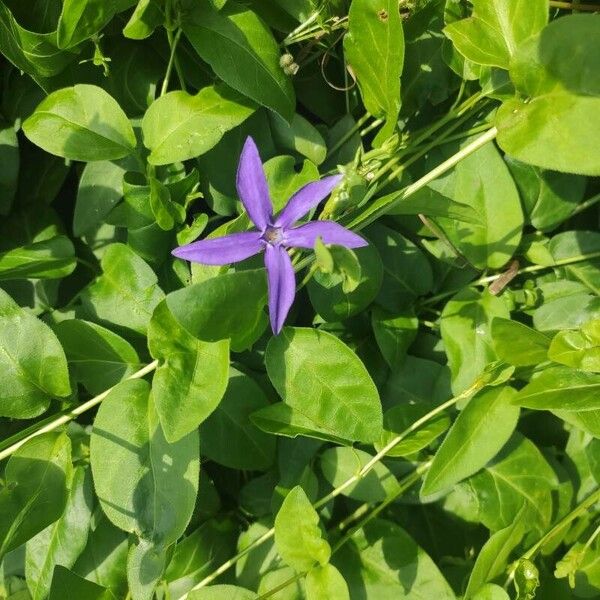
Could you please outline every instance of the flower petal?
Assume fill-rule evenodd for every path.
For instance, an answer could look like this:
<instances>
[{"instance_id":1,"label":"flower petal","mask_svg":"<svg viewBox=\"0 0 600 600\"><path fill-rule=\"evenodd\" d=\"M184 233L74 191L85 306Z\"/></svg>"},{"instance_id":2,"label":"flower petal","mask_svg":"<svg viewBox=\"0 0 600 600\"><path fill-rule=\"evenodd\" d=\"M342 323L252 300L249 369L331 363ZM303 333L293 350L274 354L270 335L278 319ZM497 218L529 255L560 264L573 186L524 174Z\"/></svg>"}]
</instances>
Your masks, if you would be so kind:
<instances>
[{"instance_id":1,"label":"flower petal","mask_svg":"<svg viewBox=\"0 0 600 600\"><path fill-rule=\"evenodd\" d=\"M248 136L242 150L237 172L236 183L238 194L250 218L259 230L264 230L271 221L272 217L272 206L266 179L257 147L252 138Z\"/></svg>"},{"instance_id":2,"label":"flower petal","mask_svg":"<svg viewBox=\"0 0 600 600\"><path fill-rule=\"evenodd\" d=\"M325 244L334 244L344 246L350 248L357 248L367 246L368 242L358 235L347 229L335 222L331 221L313 221L299 227L286 230L283 244L288 246L313 249L317 238L320 237Z\"/></svg>"},{"instance_id":3,"label":"flower petal","mask_svg":"<svg viewBox=\"0 0 600 600\"><path fill-rule=\"evenodd\" d=\"M243 260L260 252L264 246L260 232L252 231L231 234L221 237L197 241L174 249L172 255L183 259L208 265L225 265Z\"/></svg>"},{"instance_id":4,"label":"flower petal","mask_svg":"<svg viewBox=\"0 0 600 600\"><path fill-rule=\"evenodd\" d=\"M304 186L293 195L277 217L274 223L275 226L288 227L292 225L299 219L307 214L310 210L318 205L324 198L328 196L341 180L343 175L333 175L310 183Z\"/></svg>"},{"instance_id":5,"label":"flower petal","mask_svg":"<svg viewBox=\"0 0 600 600\"><path fill-rule=\"evenodd\" d=\"M295 273L289 256L286 250L280 246L267 245L265 253L265 263L267 271L268 281L269 305L270 321L273 332L277 335L281 330L293 302L295 294Z\"/></svg>"}]
</instances>

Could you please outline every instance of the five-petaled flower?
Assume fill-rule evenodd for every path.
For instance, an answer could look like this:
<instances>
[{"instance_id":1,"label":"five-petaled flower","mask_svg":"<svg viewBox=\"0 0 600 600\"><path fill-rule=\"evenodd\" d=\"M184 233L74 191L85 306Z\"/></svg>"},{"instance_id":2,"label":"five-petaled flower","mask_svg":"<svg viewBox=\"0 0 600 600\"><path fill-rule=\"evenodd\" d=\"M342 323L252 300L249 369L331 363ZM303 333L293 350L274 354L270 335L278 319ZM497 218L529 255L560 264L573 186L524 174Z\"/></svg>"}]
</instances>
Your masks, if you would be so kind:
<instances>
[{"instance_id":1,"label":"five-petaled flower","mask_svg":"<svg viewBox=\"0 0 600 600\"><path fill-rule=\"evenodd\" d=\"M330 176L307 184L294 194L277 216L273 216L273 209L264 172L257 148L252 138L248 137L242 150L236 180L238 194L256 230L232 234L217 238L200 240L174 249L171 254L180 258L209 265L224 265L244 260L264 250L268 282L270 322L275 335L280 332L294 299L296 283L294 269L286 248L291 247L295 248L312 249L319 236L325 244L341 245L351 248L366 246L367 242L361 237L332 221L313 221L294 227L295 223L328 196L341 179L340 175Z\"/></svg>"}]
</instances>

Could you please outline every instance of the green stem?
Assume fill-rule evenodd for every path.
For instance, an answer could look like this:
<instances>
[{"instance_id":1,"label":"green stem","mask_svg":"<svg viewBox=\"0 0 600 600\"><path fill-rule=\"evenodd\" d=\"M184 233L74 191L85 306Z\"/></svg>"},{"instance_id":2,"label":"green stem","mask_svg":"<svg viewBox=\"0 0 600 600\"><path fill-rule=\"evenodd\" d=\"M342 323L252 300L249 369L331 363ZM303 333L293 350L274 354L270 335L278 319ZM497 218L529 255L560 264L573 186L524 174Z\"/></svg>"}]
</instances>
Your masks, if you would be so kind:
<instances>
[{"instance_id":1,"label":"green stem","mask_svg":"<svg viewBox=\"0 0 600 600\"><path fill-rule=\"evenodd\" d=\"M586 210L592 206L600 202L600 193L599 193L586 200L577 206L571 215L571 217L576 215Z\"/></svg>"},{"instance_id":2,"label":"green stem","mask_svg":"<svg viewBox=\"0 0 600 600\"><path fill-rule=\"evenodd\" d=\"M519 275L536 272L577 263L598 258L600 258L600 251L593 252L557 260L551 265L532 265L519 269L515 275L515 277ZM457 293L464 288L460 287L436 295L426 299L422 302L422 306L433 304ZM504 275L504 272L492 275L482 277L468 285L475 286L480 286L495 281Z\"/></svg>"},{"instance_id":3,"label":"green stem","mask_svg":"<svg viewBox=\"0 0 600 600\"><path fill-rule=\"evenodd\" d=\"M176 61L176 49L182 33L182 29L178 29L174 37L172 31L167 27L166 31L170 49L170 54L165 75L160 92L160 96L163 96L167 91L173 67ZM179 70L177 74L181 77Z\"/></svg>"},{"instance_id":4,"label":"green stem","mask_svg":"<svg viewBox=\"0 0 600 600\"><path fill-rule=\"evenodd\" d=\"M591 494L569 513L556 524L537 542L518 559L514 562L504 586L506 588L514 577L518 564L522 560L531 560L540 549L553 537L560 532L574 520L587 511L593 505L600 501L600 488Z\"/></svg>"},{"instance_id":5,"label":"green stem","mask_svg":"<svg viewBox=\"0 0 600 600\"><path fill-rule=\"evenodd\" d=\"M347 131L332 147L327 153L327 158L331 156L335 152L355 134L358 132L365 123L372 116L367 113L356 121L352 128Z\"/></svg>"},{"instance_id":6,"label":"green stem","mask_svg":"<svg viewBox=\"0 0 600 600\"><path fill-rule=\"evenodd\" d=\"M96 406L109 395L112 390L120 384L117 384L84 403L74 408L64 412L60 416L47 421L40 428L36 423L36 429L10 445L0 452L0 460L9 456L30 440L35 437L47 432L52 431L76 418L78 416ZM129 376L126 380L138 379L143 377L157 368L158 364L158 360L156 360Z\"/></svg>"}]
</instances>

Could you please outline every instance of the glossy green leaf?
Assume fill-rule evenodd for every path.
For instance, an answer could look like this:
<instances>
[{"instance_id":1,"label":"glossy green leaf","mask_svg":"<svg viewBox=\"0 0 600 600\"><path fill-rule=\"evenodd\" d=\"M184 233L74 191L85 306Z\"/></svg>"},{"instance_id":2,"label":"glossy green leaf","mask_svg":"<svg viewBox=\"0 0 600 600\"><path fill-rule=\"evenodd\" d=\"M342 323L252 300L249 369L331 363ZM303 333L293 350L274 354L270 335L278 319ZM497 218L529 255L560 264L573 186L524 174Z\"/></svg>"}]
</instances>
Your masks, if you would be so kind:
<instances>
[{"instance_id":1,"label":"glossy green leaf","mask_svg":"<svg viewBox=\"0 0 600 600\"><path fill-rule=\"evenodd\" d=\"M41 600L48 595L54 570L57 565L67 568L71 568L87 543L89 523L92 511L93 493L91 475L90 470L79 467L74 470L69 482L70 488L64 512L58 520L29 540L26 545L26 552L25 573L31 595L33 600Z\"/></svg>"},{"instance_id":2,"label":"glossy green leaf","mask_svg":"<svg viewBox=\"0 0 600 600\"><path fill-rule=\"evenodd\" d=\"M156 275L147 263L124 244L111 244L105 251L101 262L103 274L83 292L82 301L86 312L97 319L129 329L141 334L145 334L154 309L165 296L158 285Z\"/></svg>"},{"instance_id":3,"label":"glossy green leaf","mask_svg":"<svg viewBox=\"0 0 600 600\"><path fill-rule=\"evenodd\" d=\"M57 566L52 579L52 583L50 591L49 600L80 600L84 598L87 600L114 600L115 596L108 590L99 585L81 577L63 566Z\"/></svg>"},{"instance_id":4,"label":"glossy green leaf","mask_svg":"<svg viewBox=\"0 0 600 600\"><path fill-rule=\"evenodd\" d=\"M548 349L550 345L550 338L544 334L519 322L500 317L494 317L491 323L491 336L496 355L503 361L516 366L522 366L535 365L546 360Z\"/></svg>"},{"instance_id":5,"label":"glossy green leaf","mask_svg":"<svg viewBox=\"0 0 600 600\"><path fill-rule=\"evenodd\" d=\"M328 563L331 553L331 549L327 541L323 538L319 525L319 517L302 488L296 485L287 495L275 519L275 544L284 562L299 572L307 571L317 564L324 565Z\"/></svg>"},{"instance_id":6,"label":"glossy green leaf","mask_svg":"<svg viewBox=\"0 0 600 600\"><path fill-rule=\"evenodd\" d=\"M333 557L332 563L338 568L347 583L351 599L357 595L370 600L410 600L417 598L443 600L455 600L456 596L431 557L399 526L389 521L379 519L371 521L353 535L350 541L341 548Z\"/></svg>"},{"instance_id":7,"label":"glossy green leaf","mask_svg":"<svg viewBox=\"0 0 600 600\"><path fill-rule=\"evenodd\" d=\"M95 418L90 447L91 462L95 488L104 512L114 524L125 531L131 532L164 548L176 541L186 528L193 511L198 488L199 452L197 433L193 432L172 445L166 441L154 407L149 384L142 380L130 380L119 385L103 401Z\"/></svg>"},{"instance_id":8,"label":"glossy green leaf","mask_svg":"<svg viewBox=\"0 0 600 600\"><path fill-rule=\"evenodd\" d=\"M65 277L71 274L76 266L75 250L72 243L67 237L61 235L45 240L32 243L0 254L0 280L9 280L30 278L51 279L57 279Z\"/></svg>"},{"instance_id":9,"label":"glossy green leaf","mask_svg":"<svg viewBox=\"0 0 600 600\"><path fill-rule=\"evenodd\" d=\"M167 553L160 543L155 543L147 539L142 538L130 546L127 558L127 579L131 596L136 600L153 600L156 587L164 573L167 563Z\"/></svg>"},{"instance_id":10,"label":"glossy green leaf","mask_svg":"<svg viewBox=\"0 0 600 600\"><path fill-rule=\"evenodd\" d=\"M344 291L344 279L340 274L317 271L309 282L308 289L311 302L317 312L327 321L336 321L346 319L356 314L368 306L375 298L380 291L383 274L382 262L375 248L371 246L358 249L354 252L360 266L360 280L354 289L348 292Z\"/></svg>"},{"instance_id":11,"label":"glossy green leaf","mask_svg":"<svg viewBox=\"0 0 600 600\"><path fill-rule=\"evenodd\" d=\"M469 387L488 363L492 362L498 358L493 346L493 341L490 331L491 324L494 317L509 318L508 308L502 299L492 295L487 291L480 293L474 290L468 289L458 294L446 304L442 313L441 324L441 334L445 344L448 357L448 363L452 373L452 388L455 393L459 393Z\"/></svg>"},{"instance_id":12,"label":"glossy green leaf","mask_svg":"<svg viewBox=\"0 0 600 600\"><path fill-rule=\"evenodd\" d=\"M142 123L145 146L151 150L148 160L152 165L161 165L189 159L205 153L217 144L225 132L237 126L252 114L254 106L237 93L224 85L206 87L193 96L183 91L173 91L155 100L145 113Z\"/></svg>"},{"instance_id":13,"label":"glossy green leaf","mask_svg":"<svg viewBox=\"0 0 600 600\"><path fill-rule=\"evenodd\" d=\"M491 583L487 583L480 587L478 591L470 598L473 600L510 600L510 597L503 587L499 585Z\"/></svg>"},{"instance_id":14,"label":"glossy green leaf","mask_svg":"<svg viewBox=\"0 0 600 600\"><path fill-rule=\"evenodd\" d=\"M86 84L78 84L73 87L67 88L54 92L44 99L34 112L23 124L23 130L28 138L47 152L75 160L91 161L96 160L114 160L126 156L134 151L136 144L135 135L127 117L115 100L101 88Z\"/></svg>"},{"instance_id":15,"label":"glossy green leaf","mask_svg":"<svg viewBox=\"0 0 600 600\"><path fill-rule=\"evenodd\" d=\"M262 432L250 419L251 413L269 405L267 398L262 390L251 377L231 368L225 395L215 410L202 425L200 432L202 440L202 453L212 460L227 467L243 470L267 470L275 461L275 438ZM210 376L214 376L211 371Z\"/></svg>"},{"instance_id":16,"label":"glossy green leaf","mask_svg":"<svg viewBox=\"0 0 600 600\"><path fill-rule=\"evenodd\" d=\"M159 25L163 24L164 20L164 16L160 0L139 0L135 9L123 30L124 36L131 39L140 40L149 37Z\"/></svg>"},{"instance_id":17,"label":"glossy green leaf","mask_svg":"<svg viewBox=\"0 0 600 600\"><path fill-rule=\"evenodd\" d=\"M513 58L510 68L511 78L520 96L504 103L497 113L498 143L507 154L523 162L547 169L590 175L600 175L600 161L594 150L600 131L600 79L596 63L600 45L600 21L585 15L570 15L553 21L538 34L520 47Z\"/></svg>"},{"instance_id":18,"label":"glossy green leaf","mask_svg":"<svg viewBox=\"0 0 600 600\"><path fill-rule=\"evenodd\" d=\"M232 585L213 585L192 592L187 596L188 600L254 600L258 597L256 593L247 589Z\"/></svg>"},{"instance_id":19,"label":"glossy green leaf","mask_svg":"<svg viewBox=\"0 0 600 600\"><path fill-rule=\"evenodd\" d=\"M587 323L582 326L581 330L565 331L560 332L553 338L548 351L548 356L552 361L585 371L596 372L600 372L600 320L595 320Z\"/></svg>"},{"instance_id":20,"label":"glossy green leaf","mask_svg":"<svg viewBox=\"0 0 600 600\"><path fill-rule=\"evenodd\" d=\"M288 121L294 114L295 97L294 90L290 80L279 64L280 55L277 43L268 28L253 12L234 2L229 2L216 6L209 0L202 0L196 3L183 24L184 33L200 57L211 65L217 75L228 85L258 103L276 112Z\"/></svg>"},{"instance_id":21,"label":"glossy green leaf","mask_svg":"<svg viewBox=\"0 0 600 600\"><path fill-rule=\"evenodd\" d=\"M518 405L539 410L550 409L573 411L583 411L600 409L600 398L597 393L600 388L600 374L586 372L566 367L559 366L548 369L542 372L520 391L514 401Z\"/></svg>"},{"instance_id":22,"label":"glossy green leaf","mask_svg":"<svg viewBox=\"0 0 600 600\"><path fill-rule=\"evenodd\" d=\"M529 440L516 433L498 456L481 471L468 481L478 501L478 519L491 530L496 531L510 526L525 504L526 512L522 519L529 529L533 529L540 535L547 530L552 518L553 505L552 494L558 483L556 475L537 447Z\"/></svg>"},{"instance_id":23,"label":"glossy green leaf","mask_svg":"<svg viewBox=\"0 0 600 600\"><path fill-rule=\"evenodd\" d=\"M110 211L123 198L123 177L126 171L124 166L119 163L108 161L95 161L87 164L83 171L79 184L73 220L73 232L75 236L81 236L102 223Z\"/></svg>"},{"instance_id":24,"label":"glossy green leaf","mask_svg":"<svg viewBox=\"0 0 600 600\"><path fill-rule=\"evenodd\" d=\"M460 161L453 171L449 174L432 182L429 187L446 197L471 207L479 217L479 222L471 223L450 218L440 217L437 221L455 247L476 268L486 268L498 269L508 262L519 245L524 220L518 191L507 167L494 144L490 142ZM458 151L473 139L469 138L461 143L451 143L443 146L434 163L430 161L429 165L437 164L440 158L446 158Z\"/></svg>"},{"instance_id":25,"label":"glossy green leaf","mask_svg":"<svg viewBox=\"0 0 600 600\"><path fill-rule=\"evenodd\" d=\"M195 429L215 410L222 398L228 383L229 359L229 340L209 342L199 340L186 331L177 321L169 310L167 303L164 299L155 309L148 330L148 344L151 355L160 361L152 382L152 391L156 407L166 439L170 442L175 442Z\"/></svg>"},{"instance_id":26,"label":"glossy green leaf","mask_svg":"<svg viewBox=\"0 0 600 600\"><path fill-rule=\"evenodd\" d=\"M587 260L580 260L564 267L566 271L573 279L581 282L596 295L600 295L600 260L598 256L600 249L600 233L596 231L565 231L556 235L549 241L548 248L554 259L559 261L570 259L582 258L588 254L596 256Z\"/></svg>"},{"instance_id":27,"label":"glossy green leaf","mask_svg":"<svg viewBox=\"0 0 600 600\"><path fill-rule=\"evenodd\" d=\"M110 330L91 322L77 319L71 319L60 322L54 327L54 331L64 349L71 372L76 381L82 383L91 394L98 394L122 381L139 369L142 365L135 349L125 340Z\"/></svg>"},{"instance_id":28,"label":"glossy green leaf","mask_svg":"<svg viewBox=\"0 0 600 600\"><path fill-rule=\"evenodd\" d=\"M273 337L268 345L265 358L268 375L275 388L288 406L340 437L363 442L375 441L381 433L382 423L381 407L377 390L363 363L343 342L326 332L309 329L286 327L277 337Z\"/></svg>"},{"instance_id":29,"label":"glossy green leaf","mask_svg":"<svg viewBox=\"0 0 600 600\"><path fill-rule=\"evenodd\" d=\"M332 487L336 488L358 473L373 457L366 452L352 448L337 447L326 450L320 457L320 466L323 474ZM357 482L344 489L343 494L349 497L362 502L381 502L398 491L399 487L395 476L381 463L376 463L373 469Z\"/></svg>"},{"instance_id":30,"label":"glossy green leaf","mask_svg":"<svg viewBox=\"0 0 600 600\"><path fill-rule=\"evenodd\" d=\"M515 0L474 0L472 17L449 24L444 31L461 54L469 60L477 64L500 67L505 69L509 67L510 58L525 40L542 29L548 21L548 5L546 0L532 0L525 4Z\"/></svg>"},{"instance_id":31,"label":"glossy green leaf","mask_svg":"<svg viewBox=\"0 0 600 600\"><path fill-rule=\"evenodd\" d=\"M404 60L404 35L397 4L392 0L353 0L348 15L348 30L344 38L344 54L358 83L364 104L368 112L376 117L385 116L387 123L385 130L390 133L394 129L400 108L400 81Z\"/></svg>"},{"instance_id":32,"label":"glossy green leaf","mask_svg":"<svg viewBox=\"0 0 600 600\"><path fill-rule=\"evenodd\" d=\"M91 37L103 28L112 18L116 14L136 4L136 0L113 0L109 2L102 0L64 0L62 12L57 27L57 43L59 48L69 48Z\"/></svg>"},{"instance_id":33,"label":"glossy green leaf","mask_svg":"<svg viewBox=\"0 0 600 600\"><path fill-rule=\"evenodd\" d=\"M334 598L337 600L350 600L348 588L344 579L337 569L331 564L312 568L308 573L305 580L306 592L306 600L327 600Z\"/></svg>"},{"instance_id":34,"label":"glossy green leaf","mask_svg":"<svg viewBox=\"0 0 600 600\"><path fill-rule=\"evenodd\" d=\"M429 496L449 489L457 483L477 472L496 456L511 436L517 424L519 416L519 409L511 403L517 393L511 387L495 387L481 392L474 397L460 413L435 455L433 462L425 477L421 492L421 496Z\"/></svg>"},{"instance_id":35,"label":"glossy green leaf","mask_svg":"<svg viewBox=\"0 0 600 600\"><path fill-rule=\"evenodd\" d=\"M383 263L384 276L382 285L376 301L386 309L393 312L407 306L417 298L429 292L433 286L433 276L430 264L422 251L414 244L399 233L385 226L377 224L370 227L366 232L368 238L378 251Z\"/></svg>"},{"instance_id":36,"label":"glossy green leaf","mask_svg":"<svg viewBox=\"0 0 600 600\"><path fill-rule=\"evenodd\" d=\"M222 275L171 293L166 298L168 308L179 323L193 336L204 341L215 341L230 339L232 351L241 351L251 346L261 335L267 325L267 317L263 309L267 301L266 278L263 270L249 270Z\"/></svg>"},{"instance_id":37,"label":"glossy green leaf","mask_svg":"<svg viewBox=\"0 0 600 600\"><path fill-rule=\"evenodd\" d=\"M376 341L381 352L385 360L392 369L403 361L410 346L416 337L418 326L418 320L414 314L409 311L403 314L396 315L392 315L377 307L371 312L371 322Z\"/></svg>"},{"instance_id":38,"label":"glossy green leaf","mask_svg":"<svg viewBox=\"0 0 600 600\"><path fill-rule=\"evenodd\" d=\"M56 336L47 325L17 305L7 293L0 289L0 379L2 383L0 390L0 415L22 419L32 418L41 414L47 409L52 398L68 396L71 391L65 354Z\"/></svg>"},{"instance_id":39,"label":"glossy green leaf","mask_svg":"<svg viewBox=\"0 0 600 600\"><path fill-rule=\"evenodd\" d=\"M0 492L0 513L3 517L0 523L0 560L9 551L23 544L61 517L68 499L67 478L71 469L71 446L69 438L63 433L52 432L38 435L22 446L12 455L7 464L4 474L5 485Z\"/></svg>"},{"instance_id":40,"label":"glossy green leaf","mask_svg":"<svg viewBox=\"0 0 600 600\"><path fill-rule=\"evenodd\" d=\"M275 141L285 150L291 153L297 153L305 157L316 165L320 165L325 160L327 153L327 148L324 140L320 132L306 119L296 112L293 116L290 124L283 118L276 114L271 114L271 124Z\"/></svg>"}]
</instances>

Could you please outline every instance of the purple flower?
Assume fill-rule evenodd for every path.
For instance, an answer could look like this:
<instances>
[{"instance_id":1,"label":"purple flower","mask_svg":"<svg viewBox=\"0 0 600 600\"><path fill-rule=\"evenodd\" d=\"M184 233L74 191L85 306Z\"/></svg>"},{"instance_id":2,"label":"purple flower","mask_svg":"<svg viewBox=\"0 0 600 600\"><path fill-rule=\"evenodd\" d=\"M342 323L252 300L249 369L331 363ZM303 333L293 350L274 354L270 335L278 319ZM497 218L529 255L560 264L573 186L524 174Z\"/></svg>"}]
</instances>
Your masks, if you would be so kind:
<instances>
[{"instance_id":1,"label":"purple flower","mask_svg":"<svg viewBox=\"0 0 600 600\"><path fill-rule=\"evenodd\" d=\"M314 221L295 227L295 223L328 196L341 179L340 175L330 176L307 184L294 194L278 215L274 217L267 184L257 147L252 138L248 137L243 147L238 168L236 182L238 194L249 216L257 230L232 234L217 238L200 240L174 249L171 254L180 258L209 265L224 265L244 260L264 250L268 281L270 321L273 332L277 335L281 330L294 299L296 283L294 269L286 249L290 247L312 249L319 236L325 244L341 245L351 248L366 247L367 243L363 238L332 221Z\"/></svg>"}]
</instances>

